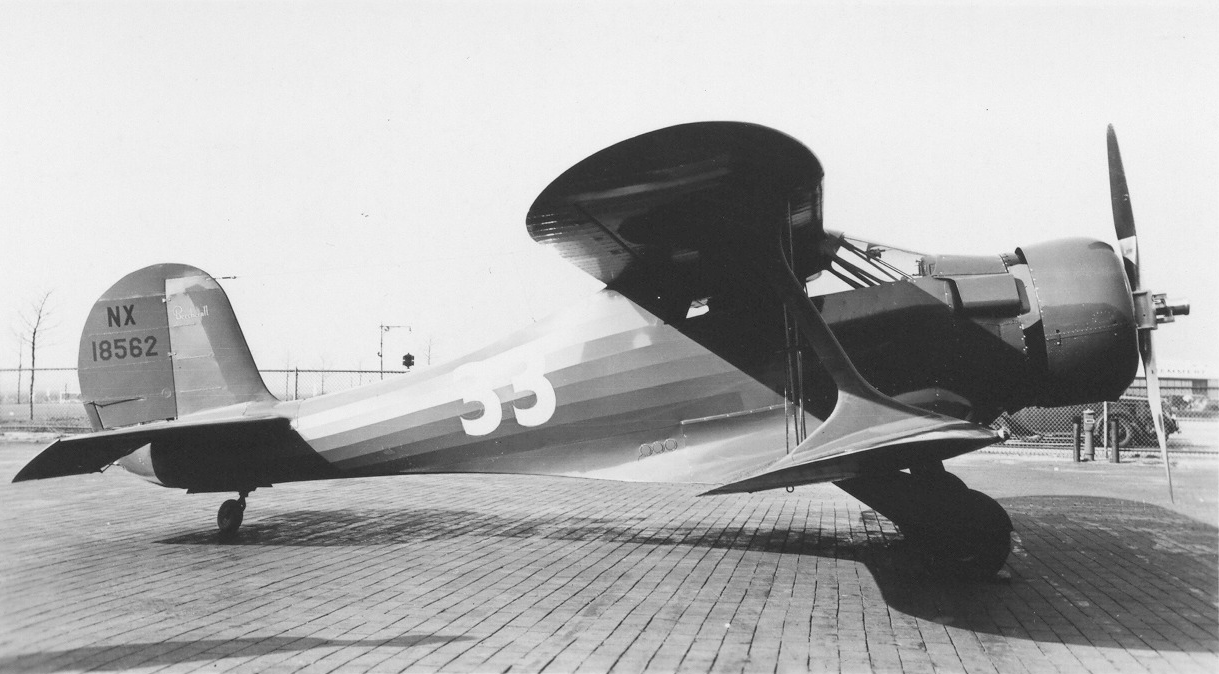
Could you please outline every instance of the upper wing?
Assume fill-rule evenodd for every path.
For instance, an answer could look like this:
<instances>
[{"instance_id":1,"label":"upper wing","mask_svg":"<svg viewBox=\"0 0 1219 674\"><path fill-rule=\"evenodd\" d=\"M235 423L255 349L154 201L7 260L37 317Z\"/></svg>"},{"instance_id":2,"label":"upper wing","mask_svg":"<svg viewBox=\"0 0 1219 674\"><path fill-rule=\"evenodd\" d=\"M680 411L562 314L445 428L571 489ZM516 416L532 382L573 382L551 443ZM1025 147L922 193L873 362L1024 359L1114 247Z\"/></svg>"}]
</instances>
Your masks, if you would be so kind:
<instances>
[{"instance_id":1,"label":"upper wing","mask_svg":"<svg viewBox=\"0 0 1219 674\"><path fill-rule=\"evenodd\" d=\"M557 177L536 199L527 216L527 230L534 240L557 251L563 258L667 321L683 318L692 301L731 294L739 288L739 268L728 259L741 241L765 241L777 218L788 226L796 271L806 278L826 265L818 249L825 236L821 221L821 166L815 156L799 142L782 133L758 125L727 122L705 122L671 127L633 138L596 153Z\"/></svg>"}]
</instances>

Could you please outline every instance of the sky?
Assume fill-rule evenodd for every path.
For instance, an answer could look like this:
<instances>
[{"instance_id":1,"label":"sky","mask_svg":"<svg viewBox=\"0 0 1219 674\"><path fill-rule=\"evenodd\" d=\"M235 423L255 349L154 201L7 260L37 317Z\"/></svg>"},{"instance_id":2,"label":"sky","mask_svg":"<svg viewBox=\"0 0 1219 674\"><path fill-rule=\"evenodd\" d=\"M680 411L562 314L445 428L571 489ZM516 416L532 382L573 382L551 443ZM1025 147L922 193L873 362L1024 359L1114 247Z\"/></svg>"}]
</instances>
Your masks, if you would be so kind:
<instances>
[{"instance_id":1,"label":"sky","mask_svg":"<svg viewBox=\"0 0 1219 674\"><path fill-rule=\"evenodd\" d=\"M1114 241L1103 134L1112 122L1121 142L1148 286L1191 301L1193 314L1157 332L1160 363L1219 364L1219 6L1212 3L1082 3L1074 5L751 2L146 3L0 3L0 328L0 369L18 366L18 313L49 289L53 319L39 350L39 365L72 367L88 307L112 284L129 272L157 262L186 262L222 278L257 363L264 368L378 368L379 339L384 337L387 368L411 350L423 364L451 359L581 299L601 286L530 241L523 222L533 198L566 168L610 144L657 128L701 120L739 120L772 126L807 144L825 166L825 225L856 237L935 253L994 254L1068 235Z\"/></svg>"}]
</instances>

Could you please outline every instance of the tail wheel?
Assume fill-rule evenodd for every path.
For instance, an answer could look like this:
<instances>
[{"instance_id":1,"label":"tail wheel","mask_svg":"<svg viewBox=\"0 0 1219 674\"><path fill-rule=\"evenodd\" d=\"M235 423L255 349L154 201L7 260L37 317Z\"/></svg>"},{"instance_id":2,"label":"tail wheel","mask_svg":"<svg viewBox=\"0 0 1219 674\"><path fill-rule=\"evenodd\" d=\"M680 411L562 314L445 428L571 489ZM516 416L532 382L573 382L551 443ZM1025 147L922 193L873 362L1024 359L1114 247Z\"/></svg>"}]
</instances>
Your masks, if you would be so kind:
<instances>
[{"instance_id":1,"label":"tail wheel","mask_svg":"<svg viewBox=\"0 0 1219 674\"><path fill-rule=\"evenodd\" d=\"M217 524L220 534L225 537L234 535L242 523L245 506L245 499L243 497L239 499L231 499L224 502L219 508L217 516Z\"/></svg>"}]
</instances>

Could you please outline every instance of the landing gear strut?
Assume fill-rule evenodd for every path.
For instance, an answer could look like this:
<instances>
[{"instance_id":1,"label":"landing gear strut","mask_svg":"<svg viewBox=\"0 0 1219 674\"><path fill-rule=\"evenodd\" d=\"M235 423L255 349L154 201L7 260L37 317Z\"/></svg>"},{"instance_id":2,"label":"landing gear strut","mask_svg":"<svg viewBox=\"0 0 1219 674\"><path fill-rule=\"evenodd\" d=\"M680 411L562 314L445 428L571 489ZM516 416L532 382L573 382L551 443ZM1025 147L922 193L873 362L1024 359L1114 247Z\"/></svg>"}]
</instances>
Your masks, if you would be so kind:
<instances>
[{"instance_id":1,"label":"landing gear strut","mask_svg":"<svg viewBox=\"0 0 1219 674\"><path fill-rule=\"evenodd\" d=\"M217 516L217 524L221 537L231 537L236 533L242 522L244 511L246 507L246 498L249 492L240 492L238 500L228 499L220 506Z\"/></svg>"},{"instance_id":2,"label":"landing gear strut","mask_svg":"<svg viewBox=\"0 0 1219 674\"><path fill-rule=\"evenodd\" d=\"M959 577L981 580L993 578L1003 566L1011 550L1012 522L1003 507L987 495L967 487L959 478L943 470L938 462L906 473L898 471L882 475L847 479L836 484L892 521L910 541L923 548L931 565L936 571Z\"/></svg>"}]
</instances>

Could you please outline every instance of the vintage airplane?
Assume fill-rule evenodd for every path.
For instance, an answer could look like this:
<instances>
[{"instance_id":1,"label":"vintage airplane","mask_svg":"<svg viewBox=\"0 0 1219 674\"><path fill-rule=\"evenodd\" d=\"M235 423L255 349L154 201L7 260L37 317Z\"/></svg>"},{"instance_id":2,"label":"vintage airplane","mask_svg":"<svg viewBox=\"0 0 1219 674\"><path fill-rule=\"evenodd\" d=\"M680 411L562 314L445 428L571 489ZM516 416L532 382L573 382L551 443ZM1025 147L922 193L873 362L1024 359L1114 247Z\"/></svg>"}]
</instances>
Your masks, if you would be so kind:
<instances>
[{"instance_id":1,"label":"vintage airplane","mask_svg":"<svg viewBox=\"0 0 1219 674\"><path fill-rule=\"evenodd\" d=\"M250 491L289 481L439 472L514 473L717 485L706 494L747 492L831 481L892 520L939 568L966 576L991 576L1010 554L1012 522L1000 504L944 471L942 461L997 441L986 425L1003 411L1119 398L1134 377L1141 352L1153 398L1159 398L1150 331L1188 310L1142 288L1127 187L1111 126L1108 139L1113 208L1122 255L1100 240L1064 239L991 256L919 255L908 272L892 261L897 254L822 228L822 167L804 145L773 129L745 123L711 122L680 125L640 135L598 152L562 174L536 199L526 219L531 236L607 286L591 299L456 361L359 388L303 400L279 401L264 386L224 291L208 273L184 264L153 265L124 277L101 296L87 319L79 350L80 387L94 432L58 440L25 466L14 482L85 473L116 463L154 483L191 492L236 492L218 511L221 535L236 534ZM810 297L807 281L827 272L853 289Z\"/></svg>"}]
</instances>

